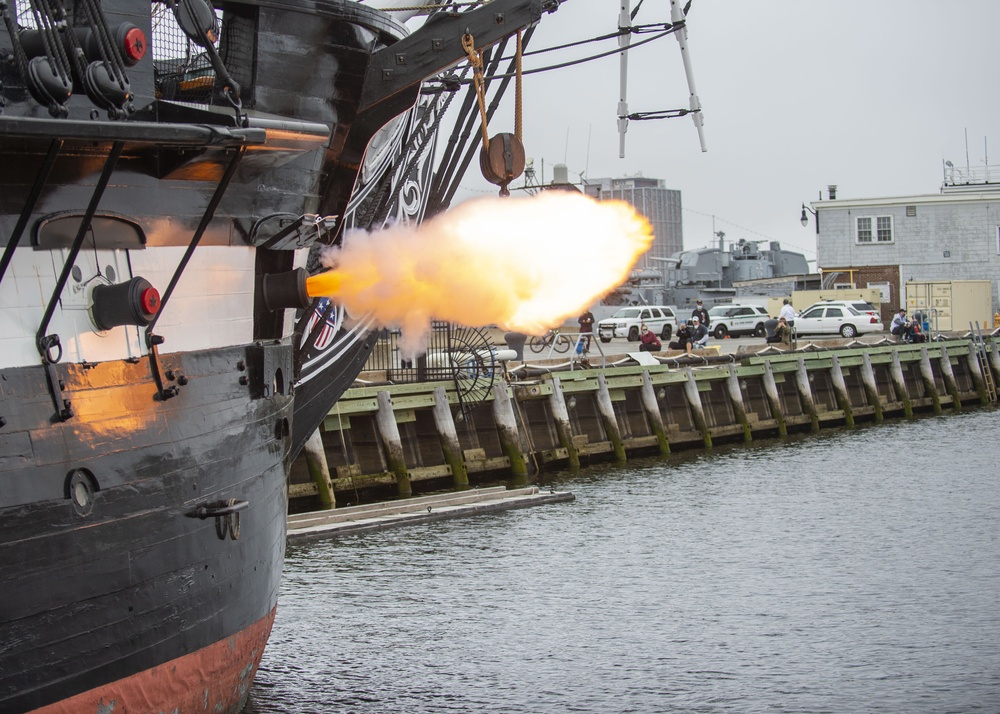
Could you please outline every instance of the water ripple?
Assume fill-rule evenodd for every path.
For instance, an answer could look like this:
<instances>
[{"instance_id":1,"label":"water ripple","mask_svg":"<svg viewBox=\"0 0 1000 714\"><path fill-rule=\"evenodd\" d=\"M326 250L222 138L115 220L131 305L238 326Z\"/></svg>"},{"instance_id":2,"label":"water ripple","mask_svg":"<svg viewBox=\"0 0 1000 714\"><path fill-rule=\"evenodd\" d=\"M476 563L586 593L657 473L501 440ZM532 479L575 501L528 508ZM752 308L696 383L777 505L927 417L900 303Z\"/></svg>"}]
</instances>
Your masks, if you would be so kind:
<instances>
[{"instance_id":1,"label":"water ripple","mask_svg":"<svg viewBox=\"0 0 1000 714\"><path fill-rule=\"evenodd\" d=\"M999 412L985 410L796 439L628 462L626 466L593 466L553 482L577 495L576 502L348 537L289 548L277 619L247 714L346 712L581 712L597 714L640 712L1000 712L1000 483L994 458Z\"/></svg>"}]
</instances>

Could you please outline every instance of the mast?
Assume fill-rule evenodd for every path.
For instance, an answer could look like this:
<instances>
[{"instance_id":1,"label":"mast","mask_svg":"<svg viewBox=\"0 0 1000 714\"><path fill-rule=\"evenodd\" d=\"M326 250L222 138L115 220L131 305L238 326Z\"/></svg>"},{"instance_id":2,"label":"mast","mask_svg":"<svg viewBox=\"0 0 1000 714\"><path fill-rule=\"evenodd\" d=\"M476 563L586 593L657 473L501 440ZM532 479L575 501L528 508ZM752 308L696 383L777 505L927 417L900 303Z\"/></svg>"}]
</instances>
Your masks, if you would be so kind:
<instances>
[{"instance_id":1,"label":"mast","mask_svg":"<svg viewBox=\"0 0 1000 714\"><path fill-rule=\"evenodd\" d=\"M618 28L623 33L619 35L618 42L621 49L620 56L620 97L618 107L619 158L625 158L625 136L628 126L627 81L628 63L628 51L631 41L631 28L630 5L629 0L620 0L620 10Z\"/></svg>"}]
</instances>

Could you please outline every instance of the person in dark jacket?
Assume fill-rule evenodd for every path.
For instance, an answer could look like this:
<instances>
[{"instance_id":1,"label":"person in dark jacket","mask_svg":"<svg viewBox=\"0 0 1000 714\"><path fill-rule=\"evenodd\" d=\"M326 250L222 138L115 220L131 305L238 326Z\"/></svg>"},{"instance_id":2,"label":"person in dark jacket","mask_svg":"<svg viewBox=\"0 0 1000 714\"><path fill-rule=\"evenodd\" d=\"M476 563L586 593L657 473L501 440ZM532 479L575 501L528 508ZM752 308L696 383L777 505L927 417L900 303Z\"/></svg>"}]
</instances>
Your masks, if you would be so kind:
<instances>
[{"instance_id":1,"label":"person in dark jacket","mask_svg":"<svg viewBox=\"0 0 1000 714\"><path fill-rule=\"evenodd\" d=\"M588 352L590 348L592 336L592 329L595 319L591 311L587 310L578 318L581 348L579 351Z\"/></svg>"},{"instance_id":2,"label":"person in dark jacket","mask_svg":"<svg viewBox=\"0 0 1000 714\"><path fill-rule=\"evenodd\" d=\"M668 349L675 350L681 350L690 351L691 333L690 328L684 320L681 320L675 335L675 339L668 344Z\"/></svg>"},{"instance_id":3,"label":"person in dark jacket","mask_svg":"<svg viewBox=\"0 0 1000 714\"><path fill-rule=\"evenodd\" d=\"M703 305L702 299L696 300L696 306L692 314L692 319L698 318L700 325L701 323L707 330L710 324L708 312Z\"/></svg>"}]
</instances>

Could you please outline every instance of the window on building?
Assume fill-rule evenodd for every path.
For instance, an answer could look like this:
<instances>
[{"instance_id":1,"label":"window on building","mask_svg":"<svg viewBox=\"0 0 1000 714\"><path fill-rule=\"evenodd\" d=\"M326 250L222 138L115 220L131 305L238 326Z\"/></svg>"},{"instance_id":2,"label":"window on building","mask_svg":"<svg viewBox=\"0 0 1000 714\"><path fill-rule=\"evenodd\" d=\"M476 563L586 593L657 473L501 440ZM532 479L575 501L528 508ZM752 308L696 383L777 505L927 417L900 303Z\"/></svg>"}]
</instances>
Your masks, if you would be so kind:
<instances>
[{"instance_id":1,"label":"window on building","mask_svg":"<svg viewBox=\"0 0 1000 714\"><path fill-rule=\"evenodd\" d=\"M893 225L891 216L880 216L876 218L877 224L877 231L876 238L878 242L893 242Z\"/></svg>"},{"instance_id":2,"label":"window on building","mask_svg":"<svg viewBox=\"0 0 1000 714\"><path fill-rule=\"evenodd\" d=\"M881 243L889 243L894 241L892 216L879 216L875 217L867 216L859 216L856 220L856 242L860 244Z\"/></svg>"},{"instance_id":3,"label":"window on building","mask_svg":"<svg viewBox=\"0 0 1000 714\"><path fill-rule=\"evenodd\" d=\"M857 217L857 243L872 243L872 217Z\"/></svg>"}]
</instances>

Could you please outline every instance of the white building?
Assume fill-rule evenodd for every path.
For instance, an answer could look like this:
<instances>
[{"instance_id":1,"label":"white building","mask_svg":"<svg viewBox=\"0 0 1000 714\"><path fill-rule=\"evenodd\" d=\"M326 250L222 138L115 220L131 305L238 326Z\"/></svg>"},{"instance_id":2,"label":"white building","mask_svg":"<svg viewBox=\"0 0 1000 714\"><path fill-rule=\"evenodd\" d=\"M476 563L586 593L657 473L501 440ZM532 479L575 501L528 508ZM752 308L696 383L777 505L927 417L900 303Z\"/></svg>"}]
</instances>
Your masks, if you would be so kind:
<instances>
[{"instance_id":1,"label":"white building","mask_svg":"<svg viewBox=\"0 0 1000 714\"><path fill-rule=\"evenodd\" d=\"M803 207L802 220L805 225L812 213L817 234L817 260L824 287L880 288L883 296L882 318L890 320L894 309L906 304L905 286L907 282L930 282L960 280L990 280L992 284L992 311L997 310L1000 275L1000 181L991 181L987 170L977 177L946 170L945 181L940 193L886 198L837 199L835 186L830 186L830 199L817 201Z\"/></svg>"}]
</instances>

